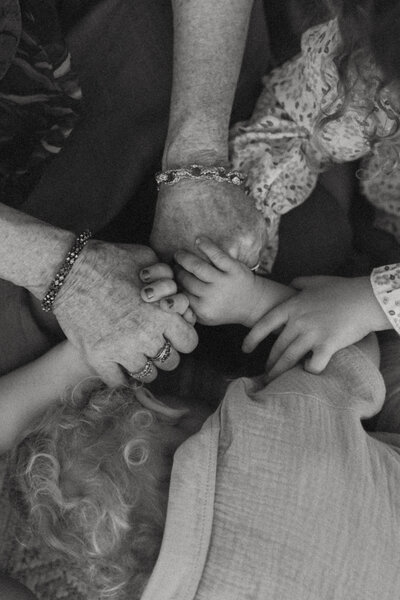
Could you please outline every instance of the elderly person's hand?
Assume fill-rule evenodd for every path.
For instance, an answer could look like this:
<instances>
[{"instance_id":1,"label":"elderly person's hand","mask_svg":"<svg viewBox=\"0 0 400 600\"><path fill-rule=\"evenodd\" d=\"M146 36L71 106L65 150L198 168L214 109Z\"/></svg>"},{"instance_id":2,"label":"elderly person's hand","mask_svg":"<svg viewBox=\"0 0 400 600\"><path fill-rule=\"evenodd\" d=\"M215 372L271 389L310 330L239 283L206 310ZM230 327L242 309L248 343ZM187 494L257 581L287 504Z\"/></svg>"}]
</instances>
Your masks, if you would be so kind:
<instances>
[{"instance_id":1,"label":"elderly person's hand","mask_svg":"<svg viewBox=\"0 0 400 600\"><path fill-rule=\"evenodd\" d=\"M151 237L152 248L164 259L170 259L178 249L184 249L197 252L195 242L196 238L202 235L206 236L232 257L241 261L251 268L258 262L259 254L266 237L264 218L240 187L228 183L206 180L196 180L184 179L172 186L161 185Z\"/></svg>"},{"instance_id":2,"label":"elderly person's hand","mask_svg":"<svg viewBox=\"0 0 400 600\"><path fill-rule=\"evenodd\" d=\"M54 313L67 338L81 351L86 361L91 365L108 385L116 385L126 382L126 377L121 366L129 373L139 373L145 366L147 361L161 353L168 340L172 348L152 362L151 372L142 378L146 383L156 378L157 368L172 370L179 364L179 352L189 353L197 346L197 334L191 325L179 314L167 314L155 304L147 304L141 299L139 273L143 268L156 262L157 258L150 248L137 245L115 245L92 240L85 248L68 275L54 303ZM176 294L176 285L172 279L165 279L164 283L168 294Z\"/></svg>"}]
</instances>

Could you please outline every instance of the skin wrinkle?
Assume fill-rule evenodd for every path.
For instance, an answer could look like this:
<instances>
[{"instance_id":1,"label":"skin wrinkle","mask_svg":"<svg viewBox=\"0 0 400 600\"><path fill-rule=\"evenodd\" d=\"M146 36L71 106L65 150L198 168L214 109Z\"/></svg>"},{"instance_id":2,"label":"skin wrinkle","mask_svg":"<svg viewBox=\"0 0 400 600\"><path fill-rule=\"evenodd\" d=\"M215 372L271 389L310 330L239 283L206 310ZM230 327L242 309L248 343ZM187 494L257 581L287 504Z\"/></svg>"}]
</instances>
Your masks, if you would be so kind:
<instances>
[{"instance_id":1,"label":"skin wrinkle","mask_svg":"<svg viewBox=\"0 0 400 600\"><path fill-rule=\"evenodd\" d=\"M143 246L136 246L110 245L94 241L87 246L68 277L68 284L62 287L55 303L54 312L62 328L72 343L83 349L84 355L91 357L91 363L103 368L106 362L113 360L130 371L141 370L148 357L155 355L164 344L163 333L178 351L189 352L194 349L197 342L197 334L179 315L165 313L156 305L146 304L140 297L141 284L138 278L139 271L155 262L156 258L151 250ZM81 318L90 307L90 313L98 315L96 320ZM79 329L72 324L77 322L81 323ZM107 265L108 276L103 276ZM119 340L119 345L115 344L112 340ZM177 366L179 358L172 363ZM109 349L115 347L111 354Z\"/></svg>"},{"instance_id":2,"label":"skin wrinkle","mask_svg":"<svg viewBox=\"0 0 400 600\"><path fill-rule=\"evenodd\" d=\"M72 245L75 237L71 232L61 230L7 207L0 203L0 254L3 258L0 264L0 278L10 281L16 285L21 285L27 289L34 295L39 298L43 297L53 277Z\"/></svg>"},{"instance_id":3,"label":"skin wrinkle","mask_svg":"<svg viewBox=\"0 0 400 600\"><path fill-rule=\"evenodd\" d=\"M172 146L176 142L178 152L192 151L195 138L199 149L210 150L221 147L226 160L229 119L240 68L253 1L249 0L204 0L200 3L195 0L175 0L172 2L174 17L174 75L168 138L168 162L173 159L174 152ZM182 142L186 138L189 142L189 148L183 147ZM186 137L185 130L190 133Z\"/></svg>"}]
</instances>

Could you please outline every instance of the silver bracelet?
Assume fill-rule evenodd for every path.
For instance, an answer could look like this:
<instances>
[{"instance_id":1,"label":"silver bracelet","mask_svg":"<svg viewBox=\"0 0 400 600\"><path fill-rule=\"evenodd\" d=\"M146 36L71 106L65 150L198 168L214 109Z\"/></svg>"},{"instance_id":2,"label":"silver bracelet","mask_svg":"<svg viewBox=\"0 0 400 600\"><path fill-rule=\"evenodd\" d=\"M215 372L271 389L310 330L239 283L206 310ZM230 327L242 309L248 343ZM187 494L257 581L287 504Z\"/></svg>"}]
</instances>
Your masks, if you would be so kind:
<instances>
[{"instance_id":1,"label":"silver bracelet","mask_svg":"<svg viewBox=\"0 0 400 600\"><path fill-rule=\"evenodd\" d=\"M183 167L158 172L155 177L159 190L161 184L173 185L184 179L202 179L211 180L228 183L238 186L242 186L244 183L246 178L244 174L237 170L231 170L222 166L203 166L194 164Z\"/></svg>"},{"instance_id":2,"label":"silver bracelet","mask_svg":"<svg viewBox=\"0 0 400 600\"><path fill-rule=\"evenodd\" d=\"M84 230L76 239L71 249L68 253L61 267L57 272L50 286L41 303L41 308L46 312L50 312L53 308L54 302L58 293L63 285L67 276L68 275L81 252L92 236L91 230Z\"/></svg>"}]
</instances>

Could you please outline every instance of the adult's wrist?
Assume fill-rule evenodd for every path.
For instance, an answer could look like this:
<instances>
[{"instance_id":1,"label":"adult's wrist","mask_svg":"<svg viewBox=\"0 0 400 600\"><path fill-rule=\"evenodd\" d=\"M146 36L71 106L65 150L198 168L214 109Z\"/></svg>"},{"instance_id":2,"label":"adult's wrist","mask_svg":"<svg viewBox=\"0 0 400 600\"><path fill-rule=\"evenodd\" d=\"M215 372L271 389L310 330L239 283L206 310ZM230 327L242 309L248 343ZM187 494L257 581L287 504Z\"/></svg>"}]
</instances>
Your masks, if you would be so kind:
<instances>
[{"instance_id":1,"label":"adult's wrist","mask_svg":"<svg viewBox=\"0 0 400 600\"><path fill-rule=\"evenodd\" d=\"M60 229L50 230L45 229L42 233L43 234L32 249L32 255L28 258L23 258L25 267L29 268L32 276L24 283L26 277L21 277L21 283L16 283L28 289L35 297L42 300L60 267L63 263L75 240L75 234L69 231Z\"/></svg>"},{"instance_id":2,"label":"adult's wrist","mask_svg":"<svg viewBox=\"0 0 400 600\"><path fill-rule=\"evenodd\" d=\"M11 282L27 289L38 298L42 298L50 284L57 269L64 259L75 238L73 233L50 225L0 203L0 254L2 258L0 265L0 278Z\"/></svg>"},{"instance_id":3,"label":"adult's wrist","mask_svg":"<svg viewBox=\"0 0 400 600\"><path fill-rule=\"evenodd\" d=\"M228 127L223 126L217 121L210 122L200 118L195 120L188 120L174 126L170 124L170 128L168 134L163 157L163 169L169 169L192 164L201 164L205 166L226 166L229 164L228 153Z\"/></svg>"}]
</instances>

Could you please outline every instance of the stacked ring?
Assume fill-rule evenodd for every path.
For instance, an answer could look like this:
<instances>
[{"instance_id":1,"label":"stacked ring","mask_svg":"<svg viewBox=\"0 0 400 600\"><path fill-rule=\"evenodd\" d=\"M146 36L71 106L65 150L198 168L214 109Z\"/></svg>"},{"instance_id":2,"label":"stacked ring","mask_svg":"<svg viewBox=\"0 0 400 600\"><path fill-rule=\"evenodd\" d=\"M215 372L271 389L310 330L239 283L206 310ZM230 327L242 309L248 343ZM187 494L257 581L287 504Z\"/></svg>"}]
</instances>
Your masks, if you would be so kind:
<instances>
[{"instance_id":1,"label":"stacked ring","mask_svg":"<svg viewBox=\"0 0 400 600\"><path fill-rule=\"evenodd\" d=\"M250 268L250 269L252 272L256 272L259 268L261 264L259 261L255 266Z\"/></svg>"},{"instance_id":2,"label":"stacked ring","mask_svg":"<svg viewBox=\"0 0 400 600\"><path fill-rule=\"evenodd\" d=\"M145 365L140 371L136 372L130 372L129 374L131 377L136 379L140 381L144 379L152 373L153 369L153 365L152 360L148 359Z\"/></svg>"},{"instance_id":3,"label":"stacked ring","mask_svg":"<svg viewBox=\"0 0 400 600\"><path fill-rule=\"evenodd\" d=\"M172 346L170 340L166 339L165 343L161 349L159 351L154 357L151 357L151 361L156 362L164 363L169 357L171 353Z\"/></svg>"}]
</instances>

